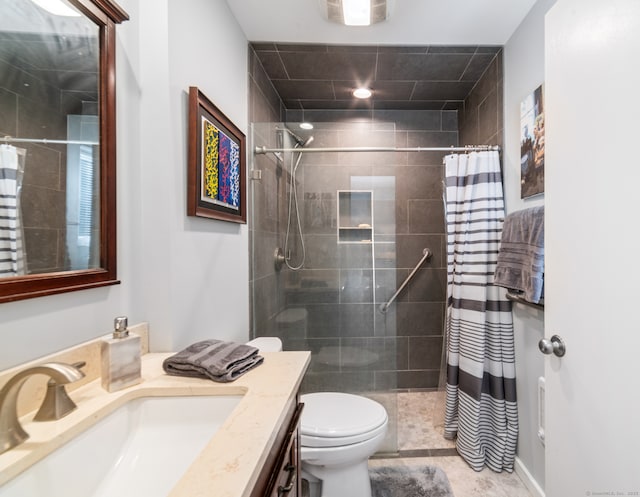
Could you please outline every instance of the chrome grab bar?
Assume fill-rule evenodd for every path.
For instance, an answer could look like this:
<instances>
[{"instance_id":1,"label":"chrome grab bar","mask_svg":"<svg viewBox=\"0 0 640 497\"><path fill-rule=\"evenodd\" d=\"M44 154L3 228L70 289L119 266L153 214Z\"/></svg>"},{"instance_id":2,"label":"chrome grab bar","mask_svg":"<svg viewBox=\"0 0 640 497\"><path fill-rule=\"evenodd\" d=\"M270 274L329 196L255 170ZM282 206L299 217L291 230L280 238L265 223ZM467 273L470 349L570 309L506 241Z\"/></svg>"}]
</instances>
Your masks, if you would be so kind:
<instances>
[{"instance_id":1,"label":"chrome grab bar","mask_svg":"<svg viewBox=\"0 0 640 497\"><path fill-rule=\"evenodd\" d=\"M432 256L432 252L426 247L423 251L423 256L415 267L412 271L400 286L394 294L387 302L380 305L378 310L383 314L387 312L388 309L391 304L405 287L423 263Z\"/></svg>"}]
</instances>

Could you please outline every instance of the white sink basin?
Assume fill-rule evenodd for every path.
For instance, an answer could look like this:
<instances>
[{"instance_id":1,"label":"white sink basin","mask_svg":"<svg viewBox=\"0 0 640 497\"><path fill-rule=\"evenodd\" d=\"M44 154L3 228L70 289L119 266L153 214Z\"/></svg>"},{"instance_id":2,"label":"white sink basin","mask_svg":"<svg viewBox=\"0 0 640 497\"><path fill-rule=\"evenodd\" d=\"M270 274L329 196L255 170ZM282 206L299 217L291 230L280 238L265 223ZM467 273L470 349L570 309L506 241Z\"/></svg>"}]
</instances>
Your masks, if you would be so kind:
<instances>
[{"instance_id":1,"label":"white sink basin","mask_svg":"<svg viewBox=\"0 0 640 497\"><path fill-rule=\"evenodd\" d=\"M156 497L166 496L240 401L242 396L143 397L129 402L0 488L0 497L111 497L115 496Z\"/></svg>"}]
</instances>

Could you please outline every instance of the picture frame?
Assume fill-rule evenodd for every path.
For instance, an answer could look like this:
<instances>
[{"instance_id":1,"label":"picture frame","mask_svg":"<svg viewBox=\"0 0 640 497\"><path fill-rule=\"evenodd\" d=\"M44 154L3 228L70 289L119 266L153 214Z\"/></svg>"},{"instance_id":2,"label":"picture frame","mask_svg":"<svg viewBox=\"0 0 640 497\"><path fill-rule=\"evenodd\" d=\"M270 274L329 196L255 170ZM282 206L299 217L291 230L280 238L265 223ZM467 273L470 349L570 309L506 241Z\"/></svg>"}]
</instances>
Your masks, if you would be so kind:
<instances>
[{"instance_id":1,"label":"picture frame","mask_svg":"<svg viewBox=\"0 0 640 497\"><path fill-rule=\"evenodd\" d=\"M544 193L545 146L544 85L540 85L521 102L520 138L521 152L521 198L523 199Z\"/></svg>"},{"instance_id":2,"label":"picture frame","mask_svg":"<svg viewBox=\"0 0 640 497\"><path fill-rule=\"evenodd\" d=\"M187 215L238 223L246 225L246 136L197 87L189 87L188 152Z\"/></svg>"}]
</instances>

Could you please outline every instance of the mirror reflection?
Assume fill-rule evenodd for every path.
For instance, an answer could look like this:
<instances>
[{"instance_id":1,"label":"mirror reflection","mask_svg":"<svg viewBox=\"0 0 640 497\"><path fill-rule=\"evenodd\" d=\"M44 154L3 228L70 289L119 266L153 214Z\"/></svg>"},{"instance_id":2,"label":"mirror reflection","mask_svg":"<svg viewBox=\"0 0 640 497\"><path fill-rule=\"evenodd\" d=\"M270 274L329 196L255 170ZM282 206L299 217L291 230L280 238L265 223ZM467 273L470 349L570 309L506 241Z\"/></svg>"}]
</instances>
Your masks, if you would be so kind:
<instances>
[{"instance_id":1,"label":"mirror reflection","mask_svg":"<svg viewBox=\"0 0 640 497\"><path fill-rule=\"evenodd\" d=\"M99 114L100 34L98 26L65 1L14 0L0 2L0 277L92 269L100 267L100 123Z\"/></svg>"}]
</instances>

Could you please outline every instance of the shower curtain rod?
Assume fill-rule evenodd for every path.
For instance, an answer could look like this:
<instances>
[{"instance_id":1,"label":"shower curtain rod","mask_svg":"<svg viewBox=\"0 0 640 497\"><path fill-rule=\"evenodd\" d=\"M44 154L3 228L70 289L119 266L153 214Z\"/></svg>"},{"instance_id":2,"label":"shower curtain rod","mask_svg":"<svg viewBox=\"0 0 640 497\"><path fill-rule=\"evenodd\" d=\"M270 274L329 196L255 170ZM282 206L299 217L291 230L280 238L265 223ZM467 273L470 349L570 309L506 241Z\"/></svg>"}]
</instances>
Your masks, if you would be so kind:
<instances>
[{"instance_id":1,"label":"shower curtain rod","mask_svg":"<svg viewBox=\"0 0 640 497\"><path fill-rule=\"evenodd\" d=\"M0 137L0 141L7 143L32 143L55 144L64 144L87 145L96 146L100 144L97 142L74 140L56 140L43 138L43 139L16 138L10 136Z\"/></svg>"},{"instance_id":2,"label":"shower curtain rod","mask_svg":"<svg viewBox=\"0 0 640 497\"><path fill-rule=\"evenodd\" d=\"M461 152L484 151L499 151L501 146L493 145L475 145L471 146L456 147L454 146L448 147L345 147L291 148L268 148L264 146L255 146L255 154L279 153L294 152L310 153L329 152L433 152Z\"/></svg>"}]
</instances>

